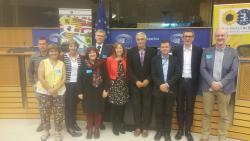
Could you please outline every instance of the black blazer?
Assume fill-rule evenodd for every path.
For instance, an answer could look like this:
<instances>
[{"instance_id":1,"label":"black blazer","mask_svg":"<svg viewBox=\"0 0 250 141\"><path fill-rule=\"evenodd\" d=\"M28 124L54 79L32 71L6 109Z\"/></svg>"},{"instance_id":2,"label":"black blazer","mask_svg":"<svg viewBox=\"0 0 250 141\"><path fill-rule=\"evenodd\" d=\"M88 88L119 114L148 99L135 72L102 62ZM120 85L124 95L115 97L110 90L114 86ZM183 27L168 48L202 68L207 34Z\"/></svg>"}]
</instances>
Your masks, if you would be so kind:
<instances>
[{"instance_id":1,"label":"black blazer","mask_svg":"<svg viewBox=\"0 0 250 141\"><path fill-rule=\"evenodd\" d=\"M83 95L83 108L84 112L89 113L103 112L104 110L104 99L102 96L102 94L103 90L107 90L108 89L108 85L109 83L107 75L106 68L105 64L101 64L99 67L100 71L100 75L102 76L103 82L97 87L95 87L92 85L93 73L94 70L92 68L88 67L85 61L84 60L81 66L78 71L78 91L79 95L81 92Z\"/></svg>"},{"instance_id":2,"label":"black blazer","mask_svg":"<svg viewBox=\"0 0 250 141\"><path fill-rule=\"evenodd\" d=\"M100 55L99 53L99 58L101 59L105 59L111 55L112 53L112 45L108 44L103 44L102 50Z\"/></svg>"},{"instance_id":3,"label":"black blazer","mask_svg":"<svg viewBox=\"0 0 250 141\"><path fill-rule=\"evenodd\" d=\"M201 60L203 49L201 47L193 46L192 48L191 65L192 80L192 84L194 91L197 91L198 89L199 84L200 70L200 66ZM181 46L173 48L173 54L177 56L179 60L180 63L181 73L183 72L183 64L184 60L183 53L183 46Z\"/></svg>"},{"instance_id":4,"label":"black blazer","mask_svg":"<svg viewBox=\"0 0 250 141\"><path fill-rule=\"evenodd\" d=\"M152 58L156 55L157 51L155 48L147 47L146 47L145 51L144 62L143 66L141 66L139 52L138 47L133 47L135 48L130 49L127 54L127 67L129 80L134 84L135 84L137 80L142 81L146 79L150 81L150 83L152 79L151 76L151 64Z\"/></svg>"},{"instance_id":5,"label":"black blazer","mask_svg":"<svg viewBox=\"0 0 250 141\"><path fill-rule=\"evenodd\" d=\"M153 64L151 68L152 72L152 77L154 85L154 94L155 96L159 96L163 95L163 92L160 91L160 85L166 83L164 82L164 78L163 71L164 71L162 67L162 56L160 55L158 55L153 58L152 63ZM170 92L173 92L175 88L177 82L181 76L181 74L179 62L176 56L172 55L169 55L168 69L167 78L167 82L169 86Z\"/></svg>"}]
</instances>

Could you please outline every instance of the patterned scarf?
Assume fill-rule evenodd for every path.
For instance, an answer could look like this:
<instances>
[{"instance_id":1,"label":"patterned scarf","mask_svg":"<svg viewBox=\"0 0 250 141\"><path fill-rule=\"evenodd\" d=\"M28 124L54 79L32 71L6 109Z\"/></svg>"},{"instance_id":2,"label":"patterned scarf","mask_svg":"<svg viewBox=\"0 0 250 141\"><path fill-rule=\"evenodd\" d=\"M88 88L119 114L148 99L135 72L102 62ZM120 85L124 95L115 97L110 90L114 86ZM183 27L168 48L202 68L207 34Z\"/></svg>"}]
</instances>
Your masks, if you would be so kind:
<instances>
[{"instance_id":1,"label":"patterned scarf","mask_svg":"<svg viewBox=\"0 0 250 141\"><path fill-rule=\"evenodd\" d=\"M97 59L93 65L89 60L85 60L86 63L88 67L92 69L93 71L92 82L92 86L97 88L103 81L103 79L100 73L100 68L101 62L98 60Z\"/></svg>"}]
</instances>

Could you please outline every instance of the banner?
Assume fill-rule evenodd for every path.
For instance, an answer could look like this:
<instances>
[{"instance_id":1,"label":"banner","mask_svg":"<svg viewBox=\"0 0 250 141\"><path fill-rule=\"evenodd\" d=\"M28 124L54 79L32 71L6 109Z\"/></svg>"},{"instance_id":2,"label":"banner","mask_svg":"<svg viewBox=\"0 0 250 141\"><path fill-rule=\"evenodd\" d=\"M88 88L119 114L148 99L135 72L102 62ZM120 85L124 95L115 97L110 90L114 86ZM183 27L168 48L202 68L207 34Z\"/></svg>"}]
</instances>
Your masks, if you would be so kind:
<instances>
[{"instance_id":1,"label":"banner","mask_svg":"<svg viewBox=\"0 0 250 141\"><path fill-rule=\"evenodd\" d=\"M180 28L178 29L112 29L111 32L111 43L120 42L124 44L125 44L126 48L130 48L135 46L136 44L135 36L137 32L145 32L147 36L147 45L151 47L159 47L160 45L161 40L169 40L172 46L177 46L182 44L183 43L182 36L182 32L186 29ZM193 28L193 30L195 34L194 44L203 48L207 48L210 47L211 42L210 38L211 32L210 34L211 30L210 28Z\"/></svg>"},{"instance_id":2,"label":"banner","mask_svg":"<svg viewBox=\"0 0 250 141\"><path fill-rule=\"evenodd\" d=\"M184 29L179 28L181 29L111 29L110 31L111 41L108 43L112 44L116 42L120 42L124 44L125 44L126 48L130 48L135 46L136 45L135 36L137 32L144 32L147 34L148 42L147 40L147 45L151 47L159 47L160 45L160 41L166 39L170 41L172 46L177 46L182 44L182 33ZM60 42L58 42L60 37L59 32L60 34L60 29L33 29L33 45L36 45L37 43L38 38L42 36L47 38L49 41L49 43L55 43L60 44ZM207 48L210 47L211 39L210 40L211 33L211 29L209 28L193 28L193 30L195 34L194 44L203 48Z\"/></svg>"},{"instance_id":3,"label":"banner","mask_svg":"<svg viewBox=\"0 0 250 141\"><path fill-rule=\"evenodd\" d=\"M250 3L239 3L237 4L230 4L218 5L214 5L213 28L215 30L219 28L226 30L228 33L228 39L227 44L234 48L236 48L241 45L248 44L250 44Z\"/></svg>"},{"instance_id":4,"label":"banner","mask_svg":"<svg viewBox=\"0 0 250 141\"><path fill-rule=\"evenodd\" d=\"M79 48L84 49L92 44L92 14L91 9L65 9L61 8L60 7L59 12L60 32L61 42L63 45L66 41L67 42L72 39L74 39L79 44Z\"/></svg>"}]
</instances>

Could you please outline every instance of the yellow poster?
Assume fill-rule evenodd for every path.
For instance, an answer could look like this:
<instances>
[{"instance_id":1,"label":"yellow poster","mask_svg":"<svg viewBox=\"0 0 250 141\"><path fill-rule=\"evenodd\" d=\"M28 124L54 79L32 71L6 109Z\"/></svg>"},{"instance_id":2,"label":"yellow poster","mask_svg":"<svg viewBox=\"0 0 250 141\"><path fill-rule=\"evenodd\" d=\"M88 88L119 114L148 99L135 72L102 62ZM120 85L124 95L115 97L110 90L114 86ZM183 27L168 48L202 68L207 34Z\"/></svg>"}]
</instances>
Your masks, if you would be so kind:
<instances>
[{"instance_id":1,"label":"yellow poster","mask_svg":"<svg viewBox=\"0 0 250 141\"><path fill-rule=\"evenodd\" d=\"M213 28L214 30L220 28L225 29L228 33L228 39L227 44L234 48L236 48L241 45L250 44L250 3L240 3L238 4L230 4L218 5L214 5L213 22ZM214 44L214 39L213 42Z\"/></svg>"}]
</instances>

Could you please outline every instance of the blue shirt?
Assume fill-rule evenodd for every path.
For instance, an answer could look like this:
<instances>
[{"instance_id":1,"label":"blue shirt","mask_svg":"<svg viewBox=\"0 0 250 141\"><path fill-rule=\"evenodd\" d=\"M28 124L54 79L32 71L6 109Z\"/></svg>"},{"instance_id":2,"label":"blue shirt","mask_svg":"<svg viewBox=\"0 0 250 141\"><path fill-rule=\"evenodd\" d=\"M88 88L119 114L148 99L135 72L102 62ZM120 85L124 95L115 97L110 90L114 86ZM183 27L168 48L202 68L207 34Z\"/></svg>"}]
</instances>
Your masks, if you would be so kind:
<instances>
[{"instance_id":1,"label":"blue shirt","mask_svg":"<svg viewBox=\"0 0 250 141\"><path fill-rule=\"evenodd\" d=\"M162 66L164 78L164 82L166 83L167 82L168 68L169 60L167 55L167 57L163 56L162 57Z\"/></svg>"}]
</instances>

